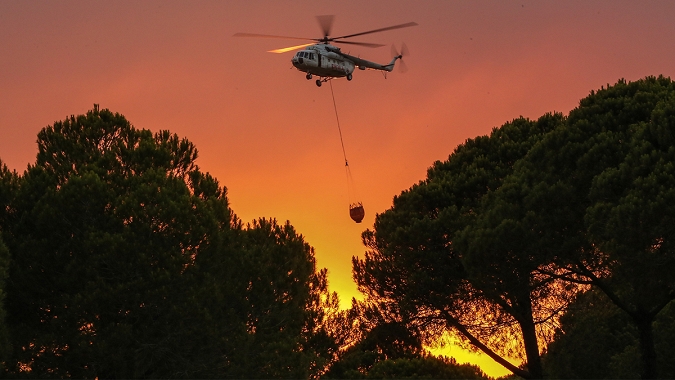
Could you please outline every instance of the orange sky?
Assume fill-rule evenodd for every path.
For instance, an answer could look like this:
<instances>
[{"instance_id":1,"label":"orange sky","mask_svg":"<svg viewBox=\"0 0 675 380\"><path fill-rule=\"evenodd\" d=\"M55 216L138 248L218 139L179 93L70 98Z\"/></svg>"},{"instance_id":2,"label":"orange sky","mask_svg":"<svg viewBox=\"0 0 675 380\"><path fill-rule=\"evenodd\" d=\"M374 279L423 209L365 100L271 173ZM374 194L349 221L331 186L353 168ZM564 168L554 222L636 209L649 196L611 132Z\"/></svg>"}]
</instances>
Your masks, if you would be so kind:
<instances>
[{"instance_id":1,"label":"orange sky","mask_svg":"<svg viewBox=\"0 0 675 380\"><path fill-rule=\"evenodd\" d=\"M675 76L675 1L590 1L321 1L65 1L33 2L0 0L0 158L11 168L21 171L35 159L37 131L68 115L84 113L95 104L123 114L138 128L167 129L193 141L200 151L199 165L227 186L232 209L244 222L262 216L290 221L315 249L319 266L328 268L331 289L338 291L345 306L358 293L351 277L351 257L363 254L359 233L372 225L375 215L391 207L392 197L425 177L426 169L436 160L443 160L465 139L488 133L492 128L521 115L534 119L549 111L569 112L591 90L623 78L631 81L649 75ZM322 37L314 15L336 14L332 35L345 35L415 20L419 26L360 37L353 40L386 44L406 42L410 51L406 74L356 71L351 82L341 79L333 83L346 151L357 189L367 213L362 225L349 220L346 178L329 85L318 88L290 65L291 54L269 54L267 50L294 45L297 41L232 38L236 32ZM389 48L342 47L345 52L385 64L391 59Z\"/></svg>"}]
</instances>

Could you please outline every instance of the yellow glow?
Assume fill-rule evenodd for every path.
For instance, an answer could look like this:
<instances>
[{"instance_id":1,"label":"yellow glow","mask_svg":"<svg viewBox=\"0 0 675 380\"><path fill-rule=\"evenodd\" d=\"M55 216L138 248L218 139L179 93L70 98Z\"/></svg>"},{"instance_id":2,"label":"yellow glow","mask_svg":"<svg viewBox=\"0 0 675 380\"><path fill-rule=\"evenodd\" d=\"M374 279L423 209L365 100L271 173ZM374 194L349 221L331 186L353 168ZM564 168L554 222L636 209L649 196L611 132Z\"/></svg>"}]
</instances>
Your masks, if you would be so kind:
<instances>
[{"instance_id":1,"label":"yellow glow","mask_svg":"<svg viewBox=\"0 0 675 380\"><path fill-rule=\"evenodd\" d=\"M297 45L295 46L278 49L268 51L268 52L275 53L284 53L290 51L295 50L308 46L315 44L313 43L309 43L307 44Z\"/></svg>"},{"instance_id":2,"label":"yellow glow","mask_svg":"<svg viewBox=\"0 0 675 380\"><path fill-rule=\"evenodd\" d=\"M493 378L499 378L511 374L511 372L485 354L468 351L457 344L457 338L452 337L448 339L448 343L443 347L426 347L426 349L434 355L452 357L460 364L468 363L470 364L479 366L485 374ZM520 364L520 360L506 357L506 359L516 366Z\"/></svg>"}]
</instances>

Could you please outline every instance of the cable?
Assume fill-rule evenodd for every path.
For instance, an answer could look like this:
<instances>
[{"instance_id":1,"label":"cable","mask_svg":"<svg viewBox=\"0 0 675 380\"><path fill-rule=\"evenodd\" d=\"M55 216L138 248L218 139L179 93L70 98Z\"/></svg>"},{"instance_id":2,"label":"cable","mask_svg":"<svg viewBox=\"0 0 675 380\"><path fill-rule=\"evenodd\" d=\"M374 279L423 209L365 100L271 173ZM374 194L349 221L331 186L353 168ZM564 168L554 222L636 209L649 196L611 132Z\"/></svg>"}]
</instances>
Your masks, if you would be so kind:
<instances>
[{"instance_id":1,"label":"cable","mask_svg":"<svg viewBox=\"0 0 675 380\"><path fill-rule=\"evenodd\" d=\"M347 178L347 182L349 202L350 217L357 223L360 223L365 215L362 203L358 201L352 203L352 196L356 196L356 193L350 168L347 160L339 119L332 84L332 80L329 80L330 84L331 92L337 123L345 164Z\"/></svg>"},{"instance_id":2,"label":"cable","mask_svg":"<svg viewBox=\"0 0 675 380\"><path fill-rule=\"evenodd\" d=\"M341 131L337 109L334 96L332 84L332 80L329 80L329 81L333 103L336 116L337 124L339 132L340 139L343 152L343 156L345 161L345 166L348 166L348 163L344 146L343 139Z\"/></svg>"}]
</instances>

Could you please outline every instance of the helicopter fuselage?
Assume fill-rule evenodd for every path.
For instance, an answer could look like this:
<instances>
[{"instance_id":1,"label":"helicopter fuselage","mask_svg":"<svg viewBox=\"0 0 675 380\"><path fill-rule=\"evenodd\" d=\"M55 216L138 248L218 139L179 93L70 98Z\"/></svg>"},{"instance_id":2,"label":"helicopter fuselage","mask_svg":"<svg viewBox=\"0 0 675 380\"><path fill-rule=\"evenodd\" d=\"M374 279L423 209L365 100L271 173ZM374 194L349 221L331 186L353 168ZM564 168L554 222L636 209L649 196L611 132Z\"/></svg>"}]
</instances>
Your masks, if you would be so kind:
<instances>
[{"instance_id":1,"label":"helicopter fuselage","mask_svg":"<svg viewBox=\"0 0 675 380\"><path fill-rule=\"evenodd\" d=\"M298 52L291 60L294 67L301 71L321 77L344 77L350 74L354 71L355 67L354 63L344 57L340 54L325 48L325 44L319 44L310 46L303 50Z\"/></svg>"},{"instance_id":2,"label":"helicopter fuselage","mask_svg":"<svg viewBox=\"0 0 675 380\"><path fill-rule=\"evenodd\" d=\"M352 74L357 67L362 70L369 69L381 70L389 72L393 69L395 61L401 57L395 57L389 64L383 65L369 61L341 52L340 48L324 43L320 43L315 45L307 46L304 50L297 52L291 60L294 67L300 71L307 73L307 79L311 79L312 75L324 78L346 77L348 80L352 80ZM317 80L317 84L321 83Z\"/></svg>"}]
</instances>

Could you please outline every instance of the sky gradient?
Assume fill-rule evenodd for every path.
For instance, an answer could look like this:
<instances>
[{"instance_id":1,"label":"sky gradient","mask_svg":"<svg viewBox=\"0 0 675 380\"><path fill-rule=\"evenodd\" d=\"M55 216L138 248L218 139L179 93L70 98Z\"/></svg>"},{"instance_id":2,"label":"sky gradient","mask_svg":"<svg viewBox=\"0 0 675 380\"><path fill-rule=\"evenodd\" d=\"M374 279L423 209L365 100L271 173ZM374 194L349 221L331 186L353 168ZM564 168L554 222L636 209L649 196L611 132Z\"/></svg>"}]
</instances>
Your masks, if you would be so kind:
<instances>
[{"instance_id":1,"label":"sky gradient","mask_svg":"<svg viewBox=\"0 0 675 380\"><path fill-rule=\"evenodd\" d=\"M36 135L40 129L72 114L83 114L96 104L124 115L135 127L153 130L167 129L194 142L199 151L198 165L227 187L232 210L245 222L264 216L290 221L316 250L318 265L329 269L330 288L339 292L343 306L359 295L351 277L351 257L363 255L360 233L373 225L375 215L391 207L393 197L426 177L426 169L437 160L445 160L457 145L520 116L536 118L547 112L569 112L591 91L624 78L630 81L653 75L675 76L675 2L669 1L350 1L303 0L290 2L270 1L66 1L32 2L0 0L0 160L21 173L37 154ZM356 70L352 81L332 81L345 147L357 194L367 213L362 225L349 220L347 181L329 85L319 88L290 65L292 53L270 54L265 51L298 44L292 40L233 38L235 32L274 34L314 38L322 37L315 15L335 14L334 37L414 21L420 26L359 37L353 40L391 45L405 42L411 53L405 60L409 70L406 74ZM390 62L390 48L342 47L345 52L384 64ZM483 364L490 375L502 375L505 371ZM463 361L456 348L449 353Z\"/></svg>"}]
</instances>

